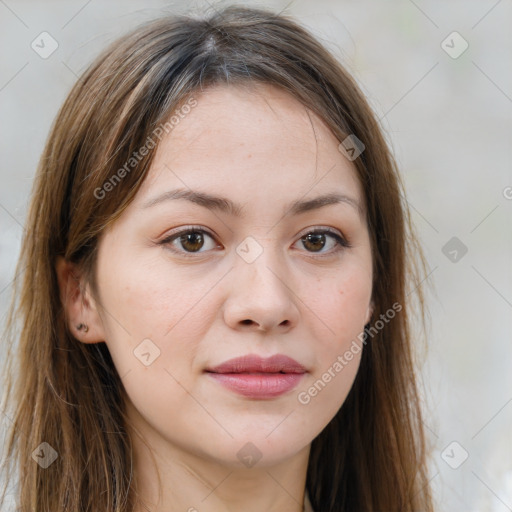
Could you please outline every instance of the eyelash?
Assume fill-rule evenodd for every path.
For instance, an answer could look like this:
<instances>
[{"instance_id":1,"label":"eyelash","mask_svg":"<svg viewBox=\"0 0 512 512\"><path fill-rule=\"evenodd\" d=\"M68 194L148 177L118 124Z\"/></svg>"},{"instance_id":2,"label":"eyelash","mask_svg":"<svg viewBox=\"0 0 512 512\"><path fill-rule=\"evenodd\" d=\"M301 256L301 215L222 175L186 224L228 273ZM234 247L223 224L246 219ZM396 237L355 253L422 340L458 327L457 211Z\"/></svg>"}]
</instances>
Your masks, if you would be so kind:
<instances>
[{"instance_id":1,"label":"eyelash","mask_svg":"<svg viewBox=\"0 0 512 512\"><path fill-rule=\"evenodd\" d=\"M317 254L319 253L310 252L313 258L319 259L333 256L333 254L337 254L345 249L353 247L348 241L334 230L327 228L314 228L306 233L297 240L299 241L306 237L309 234L326 234L331 236L335 240L337 245L335 249L325 253ZM190 252L177 250L170 245L176 239L185 234L196 233L206 234L215 240L215 237L208 231L199 226L188 226L179 231L172 233L164 239L157 243L160 245L167 246L167 249L184 257L194 257L199 254L202 252Z\"/></svg>"}]
</instances>

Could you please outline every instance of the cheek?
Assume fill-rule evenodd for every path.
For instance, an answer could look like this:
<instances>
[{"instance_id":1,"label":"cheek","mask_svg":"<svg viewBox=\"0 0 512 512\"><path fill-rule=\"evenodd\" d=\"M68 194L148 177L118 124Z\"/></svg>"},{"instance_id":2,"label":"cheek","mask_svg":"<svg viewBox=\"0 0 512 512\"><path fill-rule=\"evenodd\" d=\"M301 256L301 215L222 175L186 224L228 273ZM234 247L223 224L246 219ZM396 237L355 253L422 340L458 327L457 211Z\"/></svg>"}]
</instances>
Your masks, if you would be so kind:
<instances>
[{"instance_id":1,"label":"cheek","mask_svg":"<svg viewBox=\"0 0 512 512\"><path fill-rule=\"evenodd\" d=\"M201 279L195 279L185 272L169 272L168 266L162 265L145 266L120 262L116 267L105 265L100 276L103 289L104 322L107 344L119 374L123 376L130 372L130 380L138 379L137 374L144 372L143 382L158 385L158 379L168 380L171 376L161 373L168 369L179 380L188 379L191 372L193 360L198 349L199 342L207 333L208 325L212 322L215 311L208 299L208 294L219 280L206 275ZM150 367L143 364L151 360ZM141 357L149 352L150 356Z\"/></svg>"},{"instance_id":2,"label":"cheek","mask_svg":"<svg viewBox=\"0 0 512 512\"><path fill-rule=\"evenodd\" d=\"M300 404L312 403L308 407L312 409L326 421L335 414L344 401L353 383L359 367L362 351L362 335L372 289L371 275L361 266L347 267L345 272L340 272L339 276L329 284L322 281L318 282L312 301L308 304L317 315L315 342L315 364L312 374L301 388L303 400L299 399Z\"/></svg>"},{"instance_id":3,"label":"cheek","mask_svg":"<svg viewBox=\"0 0 512 512\"><path fill-rule=\"evenodd\" d=\"M202 300L215 285L216 281L211 275L204 274L199 278L188 271L174 268L160 256L149 263L142 261L121 261L117 266L105 266L102 277L103 281L105 307L110 308L118 314L117 320L134 336L153 336L161 338L167 335L172 336L172 332L184 323L195 328L201 323L190 321L191 316L197 315L198 310L204 318L205 312ZM111 323L111 319L106 319Z\"/></svg>"},{"instance_id":4,"label":"cheek","mask_svg":"<svg viewBox=\"0 0 512 512\"><path fill-rule=\"evenodd\" d=\"M298 411L305 420L308 427L315 430L314 436L318 435L333 418L343 405L353 385L359 369L363 347L356 337L347 336L333 341L330 345L324 344L322 352L318 356L317 363L313 372L297 391L296 398Z\"/></svg>"},{"instance_id":5,"label":"cheek","mask_svg":"<svg viewBox=\"0 0 512 512\"><path fill-rule=\"evenodd\" d=\"M371 299L372 285L371 276L361 268L356 267L354 271L349 269L330 280L325 280L319 283L312 298L310 293L311 308L316 312L325 325L329 333L328 337L331 341L336 340L334 345L339 346L345 340L359 333L363 329L369 304Z\"/></svg>"},{"instance_id":6,"label":"cheek","mask_svg":"<svg viewBox=\"0 0 512 512\"><path fill-rule=\"evenodd\" d=\"M171 423L172 413L188 404L189 396L180 383L188 388L193 369L193 363L198 347L198 341L204 337L204 327L208 323L206 307L200 299L206 292L201 285L184 290L185 281L177 275L165 276L155 268L133 271L127 266L120 266L115 269L105 269L105 277L112 272L104 282L104 301L108 312L104 315L107 335L106 343L117 371L121 378L128 397L144 417L151 418L158 411L157 417L167 424Z\"/></svg>"}]
</instances>

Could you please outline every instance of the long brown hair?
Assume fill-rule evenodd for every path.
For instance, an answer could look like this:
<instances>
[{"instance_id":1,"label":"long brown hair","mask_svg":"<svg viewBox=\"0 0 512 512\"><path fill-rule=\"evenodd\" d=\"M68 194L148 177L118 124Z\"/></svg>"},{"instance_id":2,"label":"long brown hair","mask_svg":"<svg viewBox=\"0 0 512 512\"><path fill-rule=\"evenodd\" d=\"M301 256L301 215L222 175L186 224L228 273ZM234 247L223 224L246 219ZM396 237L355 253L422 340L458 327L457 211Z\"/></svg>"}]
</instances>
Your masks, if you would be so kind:
<instances>
[{"instance_id":1,"label":"long brown hair","mask_svg":"<svg viewBox=\"0 0 512 512\"><path fill-rule=\"evenodd\" d=\"M309 32L288 16L259 9L230 6L205 17L167 16L145 23L112 44L89 67L74 86L54 121L37 171L17 270L22 284L15 287L5 340L9 340L5 404L4 413L12 420L4 466L7 481L17 473L20 512L56 511L132 512L136 496L132 473L131 442L127 435L123 388L105 343L85 344L75 339L66 326L55 269L57 256L79 265L93 281L99 237L130 203L146 176L155 151L150 151L112 187L105 201L97 193L149 136L197 91L218 84L268 83L286 90L326 122L340 142L354 134L366 148L354 162L365 196L374 270L373 294L374 318L380 318L395 303L402 305L400 313L367 341L356 380L343 406L312 444L307 476L307 489L315 512L368 511L432 511L427 474L427 451L422 422L422 407L416 381L411 329L412 308L406 289L412 290L424 326L425 309L420 280L426 264L412 227L399 173L373 112L353 79L342 66ZM45 442L59 455L46 469L33 460ZM16 357L11 353L17 339ZM51 453L45 444L42 454Z\"/></svg>"}]
</instances>

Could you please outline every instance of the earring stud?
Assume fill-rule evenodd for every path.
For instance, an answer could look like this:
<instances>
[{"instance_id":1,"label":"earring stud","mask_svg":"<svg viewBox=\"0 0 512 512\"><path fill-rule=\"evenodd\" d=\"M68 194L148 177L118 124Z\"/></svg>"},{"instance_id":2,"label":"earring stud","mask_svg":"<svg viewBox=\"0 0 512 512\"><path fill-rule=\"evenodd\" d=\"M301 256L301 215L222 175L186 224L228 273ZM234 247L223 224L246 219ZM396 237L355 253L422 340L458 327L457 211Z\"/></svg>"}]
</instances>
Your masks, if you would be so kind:
<instances>
[{"instance_id":1,"label":"earring stud","mask_svg":"<svg viewBox=\"0 0 512 512\"><path fill-rule=\"evenodd\" d=\"M83 330L84 332L88 332L89 329L87 325L82 323L81 323L76 327L78 331L82 331Z\"/></svg>"}]
</instances>

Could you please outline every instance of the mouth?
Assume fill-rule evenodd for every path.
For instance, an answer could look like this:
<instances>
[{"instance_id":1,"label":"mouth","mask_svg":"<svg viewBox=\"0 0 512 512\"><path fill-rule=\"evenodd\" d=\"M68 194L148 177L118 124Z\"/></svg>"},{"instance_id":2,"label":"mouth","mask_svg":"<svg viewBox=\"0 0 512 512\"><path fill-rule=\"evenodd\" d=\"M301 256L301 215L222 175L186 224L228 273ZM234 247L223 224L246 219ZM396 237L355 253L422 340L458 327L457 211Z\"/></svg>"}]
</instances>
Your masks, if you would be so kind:
<instances>
[{"instance_id":1,"label":"mouth","mask_svg":"<svg viewBox=\"0 0 512 512\"><path fill-rule=\"evenodd\" d=\"M212 378L231 391L248 398L261 399L278 397L290 391L297 386L299 382L307 371L302 365L290 357L279 354L266 358L251 354L226 361L214 367L205 370L208 376Z\"/></svg>"}]
</instances>

